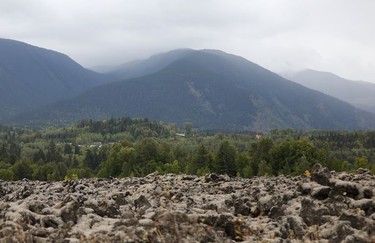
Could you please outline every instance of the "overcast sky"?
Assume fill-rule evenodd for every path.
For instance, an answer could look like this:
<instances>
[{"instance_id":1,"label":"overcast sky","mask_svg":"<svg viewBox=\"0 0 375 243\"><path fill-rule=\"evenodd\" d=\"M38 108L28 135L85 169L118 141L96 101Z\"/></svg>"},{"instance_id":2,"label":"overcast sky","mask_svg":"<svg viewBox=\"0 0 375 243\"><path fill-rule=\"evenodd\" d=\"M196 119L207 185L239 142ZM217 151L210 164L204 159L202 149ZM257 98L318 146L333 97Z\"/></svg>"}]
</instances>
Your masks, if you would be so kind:
<instances>
[{"instance_id":1,"label":"overcast sky","mask_svg":"<svg viewBox=\"0 0 375 243\"><path fill-rule=\"evenodd\" d=\"M275 72L308 68L332 72L349 79L375 82L375 0L369 0L104 0L0 0L0 37L18 40L64 53L86 67L121 64L134 59L144 58L156 53L178 48L211 49L218 49L242 56Z\"/></svg>"}]
</instances>

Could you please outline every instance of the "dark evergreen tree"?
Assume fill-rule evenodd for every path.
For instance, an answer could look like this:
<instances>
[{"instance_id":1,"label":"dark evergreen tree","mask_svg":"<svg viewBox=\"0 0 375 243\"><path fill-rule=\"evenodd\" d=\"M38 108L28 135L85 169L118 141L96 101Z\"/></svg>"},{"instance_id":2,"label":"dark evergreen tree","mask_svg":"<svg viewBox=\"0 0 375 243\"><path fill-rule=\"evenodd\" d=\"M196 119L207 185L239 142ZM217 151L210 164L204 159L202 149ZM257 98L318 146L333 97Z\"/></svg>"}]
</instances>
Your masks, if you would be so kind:
<instances>
[{"instance_id":1,"label":"dark evergreen tree","mask_svg":"<svg viewBox=\"0 0 375 243\"><path fill-rule=\"evenodd\" d=\"M35 163L39 161L44 161L44 162L46 161L46 157L42 149L39 149L35 154L34 152L33 158L33 162Z\"/></svg>"},{"instance_id":2,"label":"dark evergreen tree","mask_svg":"<svg viewBox=\"0 0 375 243\"><path fill-rule=\"evenodd\" d=\"M64 149L64 154L72 154L73 152L72 146L70 144L66 143L65 142Z\"/></svg>"},{"instance_id":3,"label":"dark evergreen tree","mask_svg":"<svg viewBox=\"0 0 375 243\"><path fill-rule=\"evenodd\" d=\"M258 175L259 165L261 161L265 161L268 162L272 159L271 158L270 152L274 145L273 140L270 138L261 138L260 140L252 144L250 148L250 154L252 158L250 165L253 175Z\"/></svg>"},{"instance_id":4,"label":"dark evergreen tree","mask_svg":"<svg viewBox=\"0 0 375 243\"><path fill-rule=\"evenodd\" d=\"M80 153L80 147L78 145L74 145L74 154L79 155Z\"/></svg>"},{"instance_id":5,"label":"dark evergreen tree","mask_svg":"<svg viewBox=\"0 0 375 243\"><path fill-rule=\"evenodd\" d=\"M200 169L204 169L202 168L206 167L208 171L211 166L212 160L212 158L207 149L204 145L200 145L198 149L192 159L190 163L188 163L187 172L187 173L192 174L197 174L197 171Z\"/></svg>"},{"instance_id":6,"label":"dark evergreen tree","mask_svg":"<svg viewBox=\"0 0 375 243\"><path fill-rule=\"evenodd\" d=\"M48 145L47 147L46 162L54 162L56 163L62 161L62 157L60 153L58 152L57 147L54 141L52 140L51 140Z\"/></svg>"},{"instance_id":7,"label":"dark evergreen tree","mask_svg":"<svg viewBox=\"0 0 375 243\"><path fill-rule=\"evenodd\" d=\"M83 161L84 166L89 168L94 171L97 169L100 163L98 152L98 149L96 148L92 149L88 149L86 153L85 157Z\"/></svg>"},{"instance_id":8,"label":"dark evergreen tree","mask_svg":"<svg viewBox=\"0 0 375 243\"><path fill-rule=\"evenodd\" d=\"M18 159L20 159L21 155L21 149L19 145L12 141L13 142L10 142L9 150L8 155L8 159L9 163L14 164L15 164Z\"/></svg>"},{"instance_id":9,"label":"dark evergreen tree","mask_svg":"<svg viewBox=\"0 0 375 243\"><path fill-rule=\"evenodd\" d=\"M20 180L24 178L28 179L32 179L33 171L30 161L24 160L16 162L12 167L12 170L14 174L14 179L16 180Z\"/></svg>"},{"instance_id":10,"label":"dark evergreen tree","mask_svg":"<svg viewBox=\"0 0 375 243\"><path fill-rule=\"evenodd\" d=\"M7 144L3 143L0 150L0 161L4 161L8 160L8 154L7 150L6 145Z\"/></svg>"},{"instance_id":11,"label":"dark evergreen tree","mask_svg":"<svg viewBox=\"0 0 375 243\"><path fill-rule=\"evenodd\" d=\"M236 150L228 141L224 141L223 144L222 142L216 156L215 166L214 167L216 172L222 174L227 174L230 176L236 176L237 169L235 168Z\"/></svg>"},{"instance_id":12,"label":"dark evergreen tree","mask_svg":"<svg viewBox=\"0 0 375 243\"><path fill-rule=\"evenodd\" d=\"M142 164L147 164L148 161L154 161L158 160L159 154L159 145L157 141L153 138L147 138L140 140L136 145L135 149L136 149L137 158L137 162L141 163Z\"/></svg>"}]
</instances>

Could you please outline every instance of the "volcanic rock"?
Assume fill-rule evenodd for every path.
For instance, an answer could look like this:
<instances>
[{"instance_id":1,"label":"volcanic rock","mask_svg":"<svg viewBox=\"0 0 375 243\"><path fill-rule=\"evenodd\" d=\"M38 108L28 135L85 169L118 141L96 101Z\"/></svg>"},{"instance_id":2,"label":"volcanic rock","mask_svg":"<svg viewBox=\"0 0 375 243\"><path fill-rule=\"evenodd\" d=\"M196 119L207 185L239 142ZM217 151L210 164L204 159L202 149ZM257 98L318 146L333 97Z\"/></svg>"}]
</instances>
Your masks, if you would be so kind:
<instances>
[{"instance_id":1,"label":"volcanic rock","mask_svg":"<svg viewBox=\"0 0 375 243\"><path fill-rule=\"evenodd\" d=\"M250 179L233 178L223 175L212 174L201 177L186 175L161 175L155 172L143 178L103 179L86 179L58 182L42 182L25 180L12 182L0 181L0 242L235 242L368 242L375 242L375 176L366 170L359 170L354 174L332 172L318 165L312 173L311 178L304 176L255 177Z\"/></svg>"}]
</instances>

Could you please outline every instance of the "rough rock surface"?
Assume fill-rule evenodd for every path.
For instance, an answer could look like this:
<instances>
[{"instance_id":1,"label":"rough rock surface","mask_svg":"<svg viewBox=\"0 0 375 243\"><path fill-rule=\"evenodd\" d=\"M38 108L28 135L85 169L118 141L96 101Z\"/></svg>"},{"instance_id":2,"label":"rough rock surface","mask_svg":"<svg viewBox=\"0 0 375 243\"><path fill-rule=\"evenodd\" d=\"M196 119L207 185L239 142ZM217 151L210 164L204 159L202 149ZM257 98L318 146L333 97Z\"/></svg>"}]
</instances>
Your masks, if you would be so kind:
<instances>
[{"instance_id":1,"label":"rough rock surface","mask_svg":"<svg viewBox=\"0 0 375 243\"><path fill-rule=\"evenodd\" d=\"M293 177L255 177L251 179L233 178L213 174L202 177L182 175L165 175L151 174L144 178L106 179L90 179L56 182L51 183L25 180L13 182L0 181L0 242L232 242L237 241L258 242L375 242L375 176L365 171L353 174L330 172L324 168L315 168L310 178L305 176Z\"/></svg>"}]
</instances>

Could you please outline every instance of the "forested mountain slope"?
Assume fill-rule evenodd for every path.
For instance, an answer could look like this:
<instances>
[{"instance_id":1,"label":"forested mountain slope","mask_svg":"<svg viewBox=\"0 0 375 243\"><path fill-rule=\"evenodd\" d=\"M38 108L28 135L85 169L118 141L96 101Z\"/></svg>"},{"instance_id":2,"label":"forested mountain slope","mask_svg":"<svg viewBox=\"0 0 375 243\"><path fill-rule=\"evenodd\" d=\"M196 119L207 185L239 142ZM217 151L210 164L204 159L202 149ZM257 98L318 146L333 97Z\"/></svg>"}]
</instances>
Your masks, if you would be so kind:
<instances>
[{"instance_id":1,"label":"forested mountain slope","mask_svg":"<svg viewBox=\"0 0 375 243\"><path fill-rule=\"evenodd\" d=\"M267 130L275 128L320 129L365 129L374 128L375 116L355 108L348 104L337 99L302 86L279 76L241 57L214 50L184 50L172 59L168 65L158 71L152 70L151 74L108 84L90 90L75 98L52 105L46 109L20 116L17 120L37 123L46 121L53 122L69 122L84 119L98 119L127 116L132 117L143 117L181 124L188 122L201 129L250 130Z\"/></svg>"},{"instance_id":2,"label":"forested mountain slope","mask_svg":"<svg viewBox=\"0 0 375 243\"><path fill-rule=\"evenodd\" d=\"M72 97L97 85L102 84L109 79L107 76L93 72L84 68L67 56L54 51L41 48L17 41L0 38L0 120L7 118L24 111L28 111L59 100Z\"/></svg>"}]
</instances>

